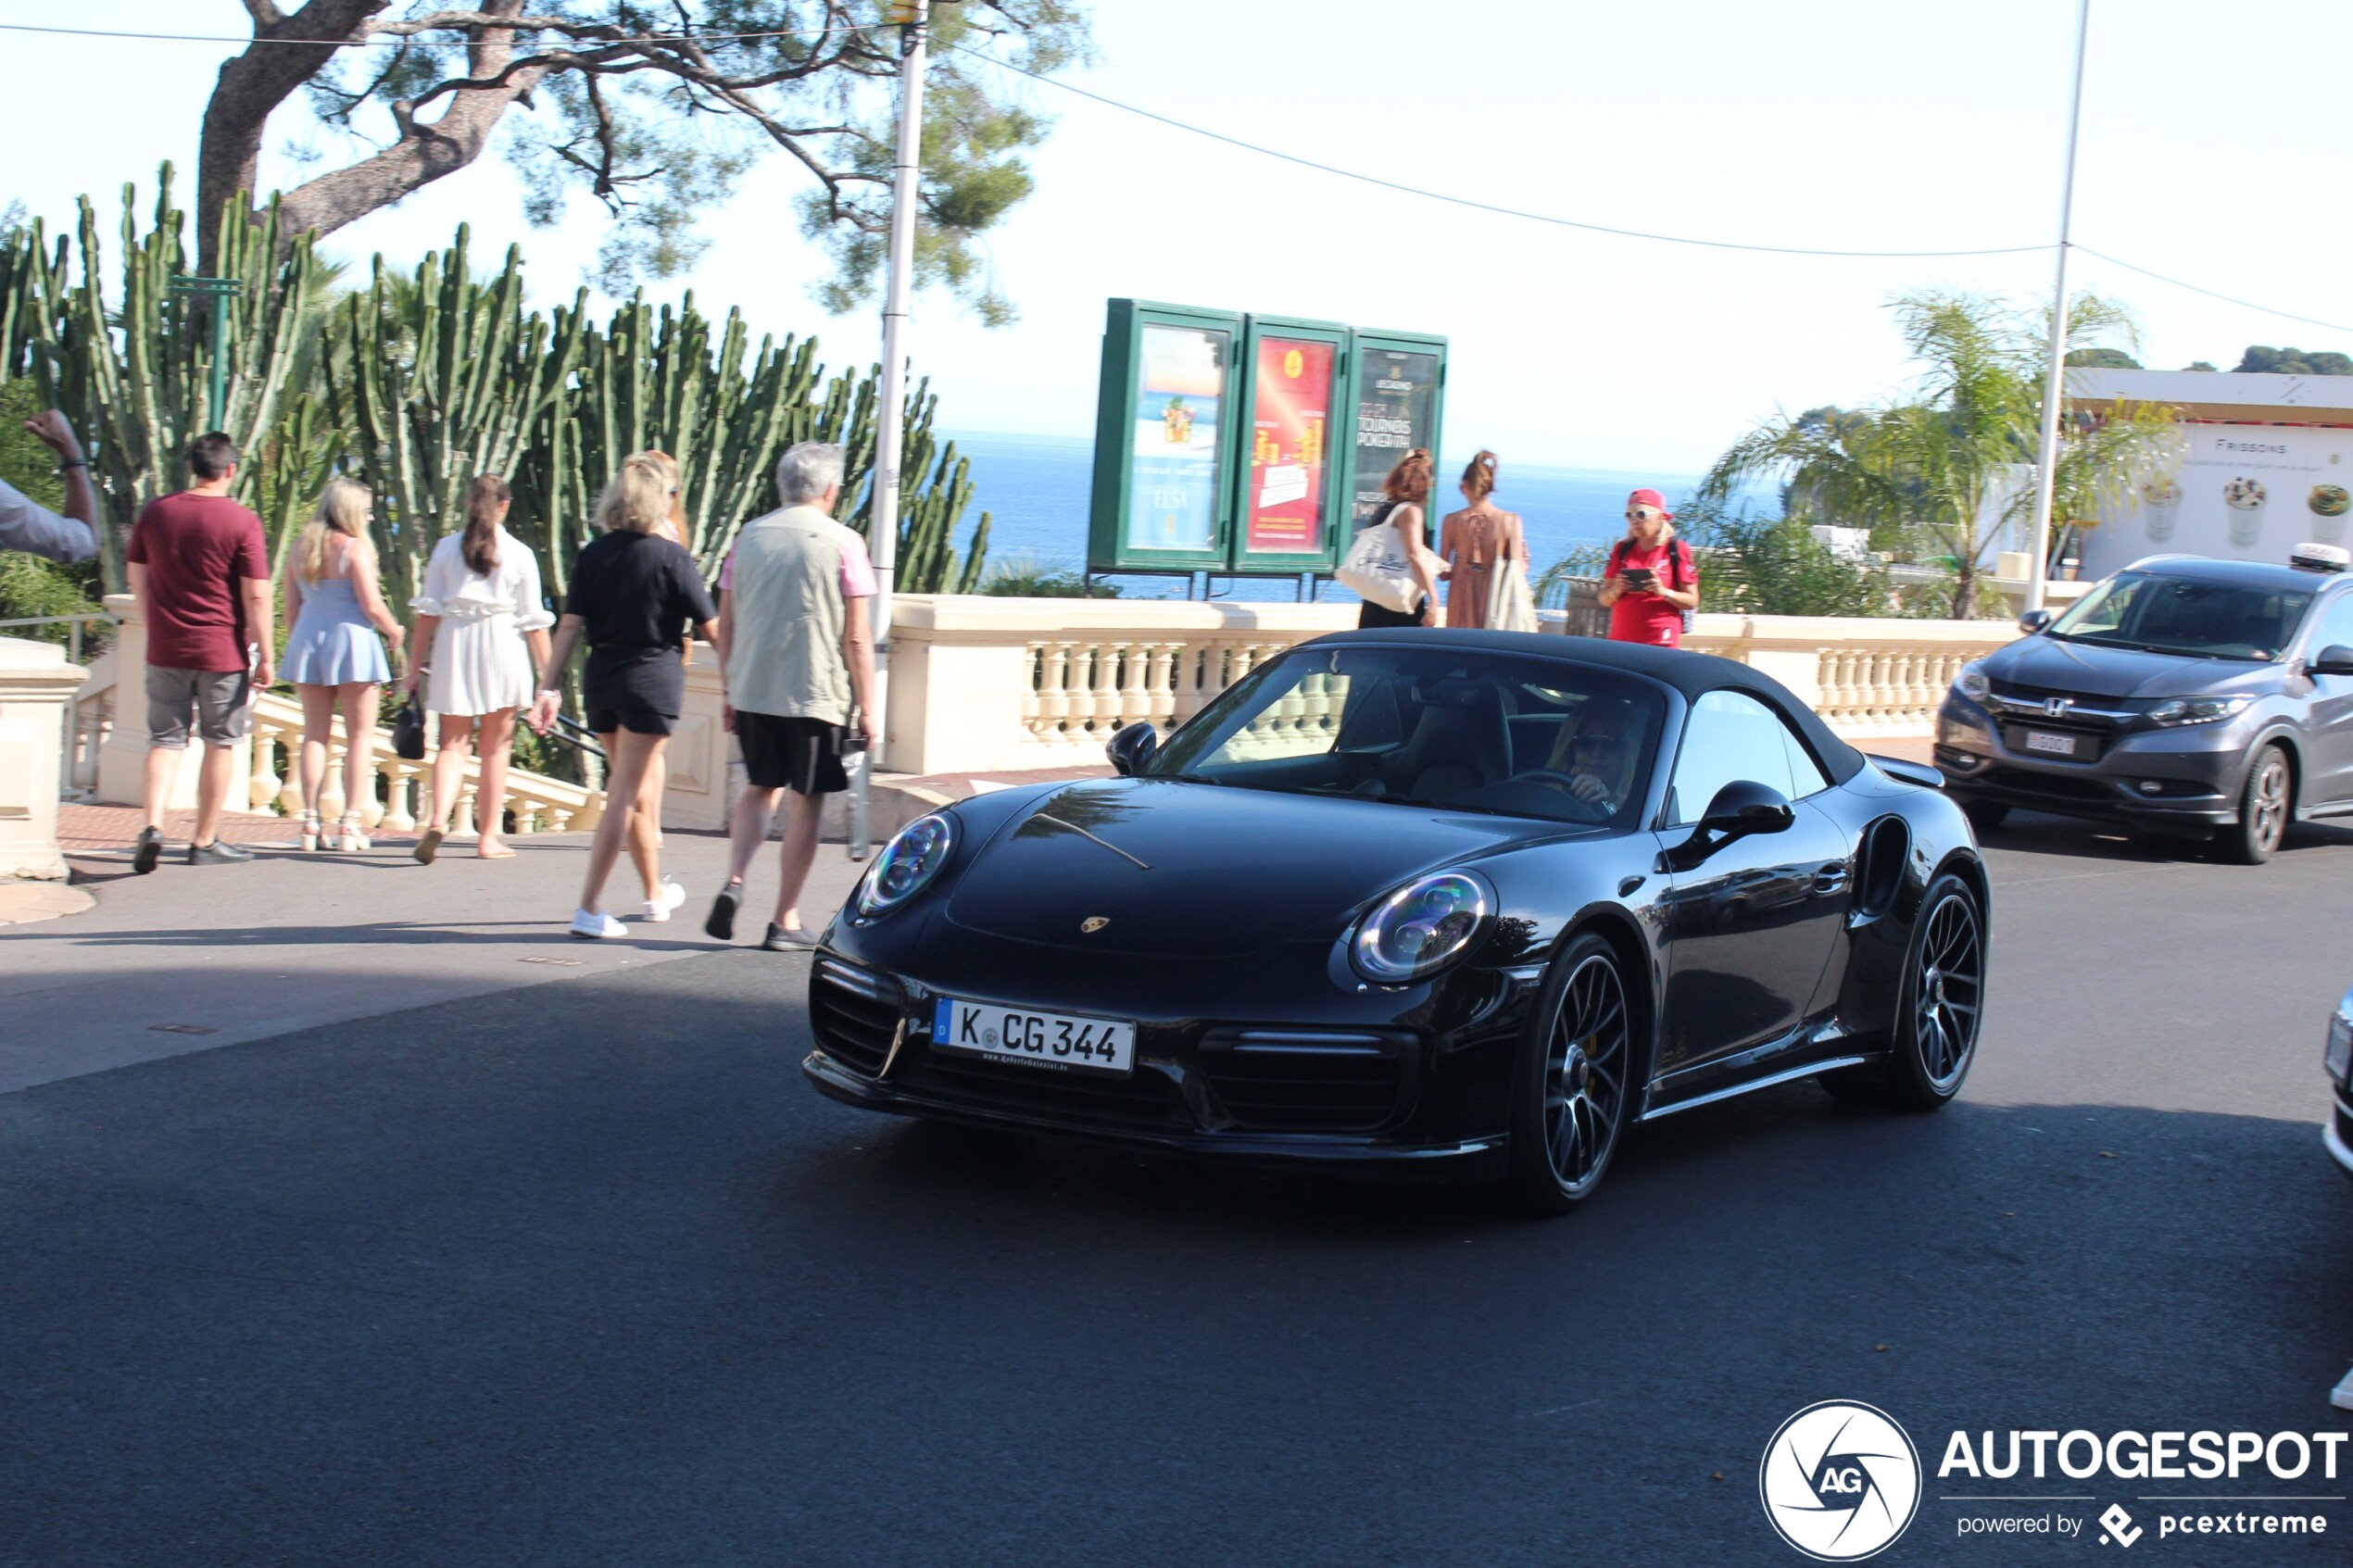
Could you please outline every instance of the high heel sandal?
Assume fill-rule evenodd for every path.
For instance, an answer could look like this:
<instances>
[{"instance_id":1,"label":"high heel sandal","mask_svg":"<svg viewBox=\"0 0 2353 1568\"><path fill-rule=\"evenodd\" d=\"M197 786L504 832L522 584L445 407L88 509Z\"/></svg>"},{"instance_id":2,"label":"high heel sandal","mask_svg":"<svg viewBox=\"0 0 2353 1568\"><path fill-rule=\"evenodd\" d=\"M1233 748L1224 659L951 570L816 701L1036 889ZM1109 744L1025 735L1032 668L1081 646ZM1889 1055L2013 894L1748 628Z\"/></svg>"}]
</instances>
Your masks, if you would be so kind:
<instances>
[{"instance_id":1,"label":"high heel sandal","mask_svg":"<svg viewBox=\"0 0 2353 1568\"><path fill-rule=\"evenodd\" d=\"M320 815L316 810L306 809L300 813L299 838L300 849L305 852L313 852L319 849L322 834Z\"/></svg>"},{"instance_id":2,"label":"high heel sandal","mask_svg":"<svg viewBox=\"0 0 2353 1568\"><path fill-rule=\"evenodd\" d=\"M364 833L361 814L355 811L346 813L341 822L336 847L345 852L364 852L370 848L371 842Z\"/></svg>"}]
</instances>

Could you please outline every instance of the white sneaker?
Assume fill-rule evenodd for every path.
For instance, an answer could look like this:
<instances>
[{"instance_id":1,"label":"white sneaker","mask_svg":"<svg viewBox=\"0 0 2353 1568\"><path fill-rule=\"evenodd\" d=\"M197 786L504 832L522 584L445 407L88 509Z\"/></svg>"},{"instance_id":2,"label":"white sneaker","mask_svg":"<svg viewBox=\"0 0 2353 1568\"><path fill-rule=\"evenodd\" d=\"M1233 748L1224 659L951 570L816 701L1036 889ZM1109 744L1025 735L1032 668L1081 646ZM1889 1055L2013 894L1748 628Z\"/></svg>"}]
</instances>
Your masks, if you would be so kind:
<instances>
[{"instance_id":1,"label":"white sneaker","mask_svg":"<svg viewBox=\"0 0 2353 1568\"><path fill-rule=\"evenodd\" d=\"M601 910L580 909L575 911L569 929L572 936L586 939L622 938L628 935L628 928L620 921Z\"/></svg>"},{"instance_id":2,"label":"white sneaker","mask_svg":"<svg viewBox=\"0 0 2353 1568\"><path fill-rule=\"evenodd\" d=\"M672 911L683 905L687 897L686 890L673 879L666 875L661 881L659 897L647 902L641 920L658 922L669 921Z\"/></svg>"},{"instance_id":3,"label":"white sneaker","mask_svg":"<svg viewBox=\"0 0 2353 1568\"><path fill-rule=\"evenodd\" d=\"M2353 1411L2353 1372L2348 1372L2347 1375L2334 1390L2331 1397L2332 1407Z\"/></svg>"}]
</instances>

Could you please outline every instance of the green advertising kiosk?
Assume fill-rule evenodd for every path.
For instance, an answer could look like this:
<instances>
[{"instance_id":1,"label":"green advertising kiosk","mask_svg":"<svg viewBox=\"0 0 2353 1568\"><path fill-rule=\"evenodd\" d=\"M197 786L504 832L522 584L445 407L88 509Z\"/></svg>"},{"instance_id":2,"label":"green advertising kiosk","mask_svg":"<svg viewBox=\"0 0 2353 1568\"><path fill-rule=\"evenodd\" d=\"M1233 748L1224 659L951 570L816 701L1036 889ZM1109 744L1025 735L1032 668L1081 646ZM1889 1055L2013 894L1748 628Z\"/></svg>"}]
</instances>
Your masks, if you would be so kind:
<instances>
[{"instance_id":1,"label":"green advertising kiosk","mask_svg":"<svg viewBox=\"0 0 2353 1568\"><path fill-rule=\"evenodd\" d=\"M1100 387L1087 572L1313 578L1332 573L1358 525L1379 504L1382 477L1403 452L1418 445L1435 451L1441 425L1446 339L1423 334L1359 331L1345 324L1116 299L1109 303Z\"/></svg>"}]
</instances>

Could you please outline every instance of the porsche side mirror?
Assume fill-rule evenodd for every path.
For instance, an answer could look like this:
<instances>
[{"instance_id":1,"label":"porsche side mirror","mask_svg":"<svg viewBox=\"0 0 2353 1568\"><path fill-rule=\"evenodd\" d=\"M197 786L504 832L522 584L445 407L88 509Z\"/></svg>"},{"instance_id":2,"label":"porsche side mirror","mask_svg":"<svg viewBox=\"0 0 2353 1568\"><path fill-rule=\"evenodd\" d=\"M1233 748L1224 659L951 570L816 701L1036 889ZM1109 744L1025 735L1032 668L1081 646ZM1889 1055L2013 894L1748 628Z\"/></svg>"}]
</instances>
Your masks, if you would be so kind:
<instances>
[{"instance_id":1,"label":"porsche side mirror","mask_svg":"<svg viewBox=\"0 0 2353 1568\"><path fill-rule=\"evenodd\" d=\"M1794 821L1793 808L1781 793L1755 781L1734 780L1722 785L1688 839L1666 857L1670 871L1692 870L1726 845L1743 836L1786 831Z\"/></svg>"},{"instance_id":2,"label":"porsche side mirror","mask_svg":"<svg viewBox=\"0 0 2353 1568\"><path fill-rule=\"evenodd\" d=\"M2343 645L2331 645L2322 650L2309 660L2307 667L2309 674L2353 675L2353 647Z\"/></svg>"},{"instance_id":3,"label":"porsche side mirror","mask_svg":"<svg viewBox=\"0 0 2353 1568\"><path fill-rule=\"evenodd\" d=\"M1721 835L1726 839L1763 833L1776 833L1788 829L1793 822L1793 809L1786 797L1769 786L1749 780L1733 780L1721 787L1701 820L1700 827Z\"/></svg>"},{"instance_id":4,"label":"porsche side mirror","mask_svg":"<svg viewBox=\"0 0 2353 1568\"><path fill-rule=\"evenodd\" d=\"M1118 774L1130 777L1139 772L1158 748L1158 732L1151 721L1139 721L1119 729L1105 745L1106 755Z\"/></svg>"},{"instance_id":5,"label":"porsche side mirror","mask_svg":"<svg viewBox=\"0 0 2353 1568\"><path fill-rule=\"evenodd\" d=\"M2020 616L2017 625L2021 633L2030 635L2042 632L2050 624L2054 618L2053 613L2047 609L2030 609Z\"/></svg>"}]
</instances>

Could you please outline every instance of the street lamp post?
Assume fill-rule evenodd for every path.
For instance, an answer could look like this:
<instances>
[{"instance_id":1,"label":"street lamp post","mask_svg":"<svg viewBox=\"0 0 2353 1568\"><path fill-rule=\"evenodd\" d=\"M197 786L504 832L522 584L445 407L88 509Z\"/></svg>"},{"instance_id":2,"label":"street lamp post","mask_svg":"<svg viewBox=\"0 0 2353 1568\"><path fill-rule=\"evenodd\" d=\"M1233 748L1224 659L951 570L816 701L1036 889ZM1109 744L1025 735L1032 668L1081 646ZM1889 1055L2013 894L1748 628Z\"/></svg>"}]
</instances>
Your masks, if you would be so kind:
<instances>
[{"instance_id":1,"label":"street lamp post","mask_svg":"<svg viewBox=\"0 0 2353 1568\"><path fill-rule=\"evenodd\" d=\"M2037 492L2025 608L2042 609L2045 603L2064 378L2068 301L2067 271L2070 244L2072 202L2092 0L2082 0L2062 195L2062 206L2037 466Z\"/></svg>"},{"instance_id":2,"label":"street lamp post","mask_svg":"<svg viewBox=\"0 0 2353 1568\"><path fill-rule=\"evenodd\" d=\"M871 607L875 645L875 677L866 723L871 744L853 784L848 848L851 859L865 859L871 847L869 781L874 769L882 759L891 636L896 548L902 478L907 323L920 179L923 101L930 0L893 0L890 19L900 24L902 56L885 305L876 454L869 538L877 583Z\"/></svg>"},{"instance_id":3,"label":"street lamp post","mask_svg":"<svg viewBox=\"0 0 2353 1568\"><path fill-rule=\"evenodd\" d=\"M225 417L226 389L226 358L228 301L237 296L244 286L239 279L182 276L170 279L168 291L175 296L208 300L209 356L208 432L221 430Z\"/></svg>"}]
</instances>

